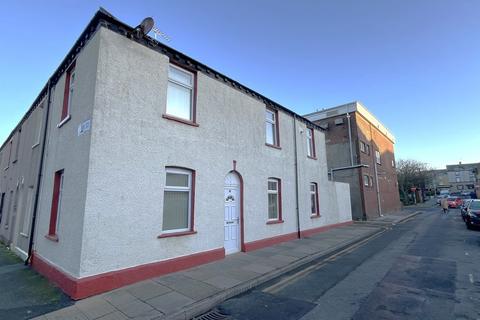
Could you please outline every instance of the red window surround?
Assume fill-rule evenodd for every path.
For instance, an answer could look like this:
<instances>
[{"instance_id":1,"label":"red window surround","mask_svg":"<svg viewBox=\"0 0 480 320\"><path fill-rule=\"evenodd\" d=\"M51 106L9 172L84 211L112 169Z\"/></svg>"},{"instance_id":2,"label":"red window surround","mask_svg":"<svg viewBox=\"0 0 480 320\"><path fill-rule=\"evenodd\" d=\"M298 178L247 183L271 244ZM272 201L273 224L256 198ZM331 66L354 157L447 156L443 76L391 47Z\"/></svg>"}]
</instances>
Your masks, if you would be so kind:
<instances>
[{"instance_id":1,"label":"red window surround","mask_svg":"<svg viewBox=\"0 0 480 320\"><path fill-rule=\"evenodd\" d=\"M317 183L313 183L311 184L315 186L315 192L316 210L317 211L314 215L314 213L311 214L311 218L317 218L321 216L320 214L319 199L318 189L318 185Z\"/></svg>"},{"instance_id":2,"label":"red window surround","mask_svg":"<svg viewBox=\"0 0 480 320\"><path fill-rule=\"evenodd\" d=\"M274 180L276 180L278 184L278 220L270 220L265 223L267 224L273 224L284 223L284 221L282 215L282 188L281 179L277 178L270 177L269 179Z\"/></svg>"},{"instance_id":3,"label":"red window surround","mask_svg":"<svg viewBox=\"0 0 480 320\"><path fill-rule=\"evenodd\" d=\"M190 226L189 230L179 232L165 233L161 234L157 236L158 239L165 238L183 236L195 234L198 232L194 230L195 196L196 175L196 171L192 169L183 167L175 166L167 166L166 168L187 170L191 172L191 195L190 199L191 203L190 214Z\"/></svg>"},{"instance_id":4,"label":"red window surround","mask_svg":"<svg viewBox=\"0 0 480 320\"><path fill-rule=\"evenodd\" d=\"M277 109L275 109L267 107L267 111L268 110L274 113L275 117L275 144L265 143L265 145L271 147L279 149L281 149L280 143L279 124L279 113Z\"/></svg>"},{"instance_id":5,"label":"red window surround","mask_svg":"<svg viewBox=\"0 0 480 320\"><path fill-rule=\"evenodd\" d=\"M59 206L61 194L61 188L64 170L63 169L56 172L55 171L54 182L52 199L51 210L50 221L48 235L46 235L47 238L54 241L58 241L58 237L56 233L57 222L58 216Z\"/></svg>"},{"instance_id":6,"label":"red window surround","mask_svg":"<svg viewBox=\"0 0 480 320\"><path fill-rule=\"evenodd\" d=\"M170 64L180 69L183 69L188 72L193 74L193 84L192 97L191 116L192 116L191 120L184 119L174 116L170 115L166 113L162 114L162 118L163 118L181 123L192 126L197 127L199 126L196 119L196 115L197 93L197 70L193 68L186 66L180 64L174 61L170 60Z\"/></svg>"},{"instance_id":7,"label":"red window surround","mask_svg":"<svg viewBox=\"0 0 480 320\"><path fill-rule=\"evenodd\" d=\"M65 120L69 114L70 110L69 101L70 90L71 76L73 72L75 69L75 60L70 66L67 71L66 75L64 93L63 106L62 108L61 121Z\"/></svg>"},{"instance_id":8,"label":"red window surround","mask_svg":"<svg viewBox=\"0 0 480 320\"><path fill-rule=\"evenodd\" d=\"M316 154L315 139L315 130L312 128L307 128L307 130L310 130L312 139L312 156L308 156L309 158L314 159L316 160L317 158Z\"/></svg>"}]
</instances>

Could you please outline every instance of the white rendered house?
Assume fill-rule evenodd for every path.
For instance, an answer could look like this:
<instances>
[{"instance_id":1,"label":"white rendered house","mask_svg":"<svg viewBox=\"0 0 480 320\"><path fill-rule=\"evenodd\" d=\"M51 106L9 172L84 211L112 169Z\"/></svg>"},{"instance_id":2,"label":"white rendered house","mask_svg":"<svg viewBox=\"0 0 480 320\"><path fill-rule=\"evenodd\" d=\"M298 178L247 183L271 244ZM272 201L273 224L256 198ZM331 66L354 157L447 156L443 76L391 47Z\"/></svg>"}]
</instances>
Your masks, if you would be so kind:
<instances>
[{"instance_id":1,"label":"white rendered house","mask_svg":"<svg viewBox=\"0 0 480 320\"><path fill-rule=\"evenodd\" d=\"M32 249L32 265L76 300L140 280L223 258L227 254L257 249L352 222L348 184L328 182L324 135L321 129L304 118L216 71L146 36L138 38L132 35L133 29L101 10L95 16L50 81L45 96L49 109L40 189Z\"/></svg>"}]
</instances>

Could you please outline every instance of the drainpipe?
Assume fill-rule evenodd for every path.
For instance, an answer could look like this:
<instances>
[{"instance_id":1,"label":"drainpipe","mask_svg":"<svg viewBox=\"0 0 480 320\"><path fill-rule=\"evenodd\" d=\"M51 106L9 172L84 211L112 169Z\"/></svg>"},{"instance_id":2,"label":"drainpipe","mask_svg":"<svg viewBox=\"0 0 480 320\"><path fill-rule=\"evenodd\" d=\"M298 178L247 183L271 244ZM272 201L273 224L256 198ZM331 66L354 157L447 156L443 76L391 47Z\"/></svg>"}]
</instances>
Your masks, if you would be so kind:
<instances>
[{"instance_id":1,"label":"drainpipe","mask_svg":"<svg viewBox=\"0 0 480 320\"><path fill-rule=\"evenodd\" d=\"M374 166L375 182L376 186L377 204L378 208L379 216L383 216L382 212L381 203L379 186L378 181L378 170L377 166L376 155L374 157L373 163L374 161ZM370 135L371 139L373 136L372 127L371 123L369 127L370 129ZM378 150L374 150L375 152Z\"/></svg>"},{"instance_id":2,"label":"drainpipe","mask_svg":"<svg viewBox=\"0 0 480 320\"><path fill-rule=\"evenodd\" d=\"M378 179L378 172L376 158L374 161L374 169L375 177L376 189L377 201L379 216L383 216L382 212L380 194Z\"/></svg>"},{"instance_id":3,"label":"drainpipe","mask_svg":"<svg viewBox=\"0 0 480 320\"><path fill-rule=\"evenodd\" d=\"M350 160L350 165L353 166L354 164L353 157L352 140L351 122L350 119L351 117L349 113L347 112L346 114L348 126L349 142Z\"/></svg>"},{"instance_id":4,"label":"drainpipe","mask_svg":"<svg viewBox=\"0 0 480 320\"><path fill-rule=\"evenodd\" d=\"M24 263L27 265L31 262L33 248L35 227L38 208L41 180L42 182L42 173L44 160L44 156L46 147L46 140L48 129L48 125L49 115L51 100L51 78L47 85L47 103L45 115L45 127L43 133L43 139L42 143L40 159L38 175L37 180L35 197L32 217L30 234L28 252L28 256Z\"/></svg>"},{"instance_id":5,"label":"drainpipe","mask_svg":"<svg viewBox=\"0 0 480 320\"><path fill-rule=\"evenodd\" d=\"M297 120L296 121L297 117L294 113L293 118L294 124L293 128L294 128L294 155L295 177L295 186L296 202L297 234L297 238L301 238L300 220L299 205L299 185L298 178L299 180L298 164L297 143L297 128L296 124Z\"/></svg>"}]
</instances>

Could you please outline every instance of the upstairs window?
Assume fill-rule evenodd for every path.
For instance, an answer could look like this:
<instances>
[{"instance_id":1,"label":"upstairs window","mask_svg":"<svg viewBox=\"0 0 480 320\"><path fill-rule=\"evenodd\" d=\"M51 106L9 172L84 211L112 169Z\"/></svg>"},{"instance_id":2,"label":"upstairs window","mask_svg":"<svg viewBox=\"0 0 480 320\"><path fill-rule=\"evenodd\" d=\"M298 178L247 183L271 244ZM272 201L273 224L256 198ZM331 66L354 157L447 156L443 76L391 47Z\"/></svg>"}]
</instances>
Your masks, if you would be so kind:
<instances>
[{"instance_id":1,"label":"upstairs window","mask_svg":"<svg viewBox=\"0 0 480 320\"><path fill-rule=\"evenodd\" d=\"M370 155L370 145L366 144L365 143L366 149L367 156L368 155Z\"/></svg>"},{"instance_id":2,"label":"upstairs window","mask_svg":"<svg viewBox=\"0 0 480 320\"><path fill-rule=\"evenodd\" d=\"M372 177L368 175L364 175L363 178L363 182L364 186L369 187L373 187L373 177Z\"/></svg>"},{"instance_id":3,"label":"upstairs window","mask_svg":"<svg viewBox=\"0 0 480 320\"><path fill-rule=\"evenodd\" d=\"M20 129L17 134L15 149L14 157L12 162L14 163L18 161L20 147L21 135L21 129Z\"/></svg>"},{"instance_id":4,"label":"upstairs window","mask_svg":"<svg viewBox=\"0 0 480 320\"><path fill-rule=\"evenodd\" d=\"M274 110L268 109L267 108L265 113L266 135L266 143L267 145L279 147L278 121L278 112Z\"/></svg>"},{"instance_id":5,"label":"upstairs window","mask_svg":"<svg viewBox=\"0 0 480 320\"><path fill-rule=\"evenodd\" d=\"M364 186L367 186L368 188L369 184L369 176L367 175L363 175L363 182Z\"/></svg>"},{"instance_id":6,"label":"upstairs window","mask_svg":"<svg viewBox=\"0 0 480 320\"><path fill-rule=\"evenodd\" d=\"M268 191L267 189L268 196L268 220L282 220L281 211L281 186L280 179L272 178L268 178Z\"/></svg>"},{"instance_id":7,"label":"upstairs window","mask_svg":"<svg viewBox=\"0 0 480 320\"><path fill-rule=\"evenodd\" d=\"M170 65L168 75L168 82L167 101L166 112L167 116L171 116L180 119L192 122L195 122L194 101L194 91L195 75L192 73L178 67Z\"/></svg>"},{"instance_id":8,"label":"upstairs window","mask_svg":"<svg viewBox=\"0 0 480 320\"><path fill-rule=\"evenodd\" d=\"M66 120L70 116L71 110L72 99L74 94L75 88L76 77L75 66L75 61L69 68L67 71L66 76L64 94L64 98L61 117L61 122Z\"/></svg>"},{"instance_id":9,"label":"upstairs window","mask_svg":"<svg viewBox=\"0 0 480 320\"><path fill-rule=\"evenodd\" d=\"M365 142L361 141L360 142L360 151L364 153L366 153L366 146Z\"/></svg>"},{"instance_id":10,"label":"upstairs window","mask_svg":"<svg viewBox=\"0 0 480 320\"><path fill-rule=\"evenodd\" d=\"M163 225L162 230L165 232L180 232L192 230L193 202L194 198L192 188L194 184L194 171L185 169L173 168L166 168L166 180L164 192L163 219Z\"/></svg>"},{"instance_id":11,"label":"upstairs window","mask_svg":"<svg viewBox=\"0 0 480 320\"><path fill-rule=\"evenodd\" d=\"M381 165L381 158L380 153L377 149L375 152L375 156L376 162L377 164Z\"/></svg>"},{"instance_id":12,"label":"upstairs window","mask_svg":"<svg viewBox=\"0 0 480 320\"><path fill-rule=\"evenodd\" d=\"M311 158L315 158L316 157L315 146L314 133L314 129L312 128L307 128L306 134L307 140L307 156Z\"/></svg>"},{"instance_id":13,"label":"upstairs window","mask_svg":"<svg viewBox=\"0 0 480 320\"><path fill-rule=\"evenodd\" d=\"M319 208L318 187L317 183L310 183L310 189L311 209L311 215L314 216L318 216L320 215Z\"/></svg>"}]
</instances>

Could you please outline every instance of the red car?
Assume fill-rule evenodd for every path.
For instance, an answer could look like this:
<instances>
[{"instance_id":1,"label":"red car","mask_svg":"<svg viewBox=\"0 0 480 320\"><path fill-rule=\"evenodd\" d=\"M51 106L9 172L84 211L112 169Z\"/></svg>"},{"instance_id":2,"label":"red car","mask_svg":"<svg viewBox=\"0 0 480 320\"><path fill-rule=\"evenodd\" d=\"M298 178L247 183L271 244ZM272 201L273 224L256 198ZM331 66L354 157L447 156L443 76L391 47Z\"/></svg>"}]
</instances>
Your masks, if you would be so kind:
<instances>
[{"instance_id":1,"label":"red car","mask_svg":"<svg viewBox=\"0 0 480 320\"><path fill-rule=\"evenodd\" d=\"M457 208L459 207L463 204L463 200L459 197L448 197L447 200L449 208Z\"/></svg>"}]
</instances>

